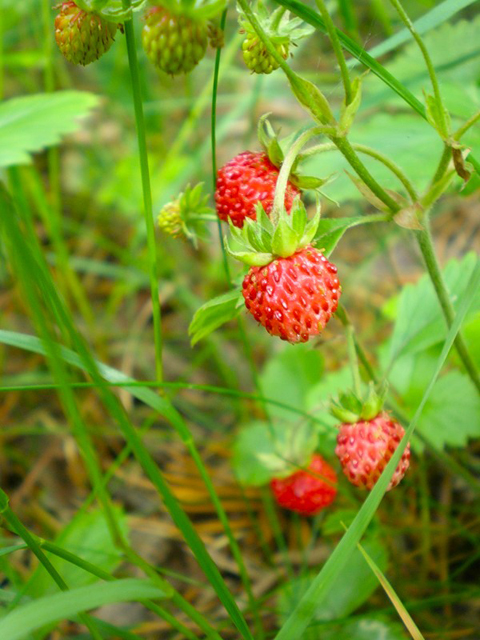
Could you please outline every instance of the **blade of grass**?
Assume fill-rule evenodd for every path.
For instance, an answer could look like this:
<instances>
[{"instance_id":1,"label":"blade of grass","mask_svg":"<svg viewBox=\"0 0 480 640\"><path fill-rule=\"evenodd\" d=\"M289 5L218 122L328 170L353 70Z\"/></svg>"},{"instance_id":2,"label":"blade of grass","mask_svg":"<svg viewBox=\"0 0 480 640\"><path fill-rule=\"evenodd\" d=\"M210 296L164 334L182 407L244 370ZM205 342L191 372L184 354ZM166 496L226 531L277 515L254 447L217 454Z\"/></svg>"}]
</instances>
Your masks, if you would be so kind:
<instances>
[{"instance_id":1,"label":"blade of grass","mask_svg":"<svg viewBox=\"0 0 480 640\"><path fill-rule=\"evenodd\" d=\"M371 492L363 504L349 528L288 619L276 636L276 640L295 640L301 636L311 620L334 580L345 566L375 513L386 491L389 482L400 460L402 454L415 428L440 372L453 345L455 337L470 306L474 295L480 284L480 262L473 273L461 300L456 318L448 333L434 373L418 407L416 412L394 454Z\"/></svg>"},{"instance_id":2,"label":"blade of grass","mask_svg":"<svg viewBox=\"0 0 480 640\"><path fill-rule=\"evenodd\" d=\"M395 608L399 616L414 640L425 640L425 639L393 588L383 573L378 566L366 551L360 543L356 545L377 578L385 592Z\"/></svg>"},{"instance_id":3,"label":"blade of grass","mask_svg":"<svg viewBox=\"0 0 480 640\"><path fill-rule=\"evenodd\" d=\"M20 640L35 630L45 625L64 619L69 619L81 612L99 607L108 604L121 602L138 601L148 598L164 599L165 595L151 580L127 578L106 584L102 583L91 585L44 597L19 607L0 620L0 637L12 640Z\"/></svg>"}]
</instances>

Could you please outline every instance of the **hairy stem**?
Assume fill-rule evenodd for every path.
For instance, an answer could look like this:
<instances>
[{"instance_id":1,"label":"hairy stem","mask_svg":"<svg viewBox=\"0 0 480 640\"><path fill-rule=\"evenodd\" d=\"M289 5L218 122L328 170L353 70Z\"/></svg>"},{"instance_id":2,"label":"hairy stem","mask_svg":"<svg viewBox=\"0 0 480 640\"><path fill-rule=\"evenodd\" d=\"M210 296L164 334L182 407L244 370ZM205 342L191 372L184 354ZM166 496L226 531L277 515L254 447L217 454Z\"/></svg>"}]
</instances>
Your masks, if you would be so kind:
<instances>
[{"instance_id":1,"label":"hairy stem","mask_svg":"<svg viewBox=\"0 0 480 640\"><path fill-rule=\"evenodd\" d=\"M435 70L427 49L421 37L416 30L413 24L401 3L400 0L389 0L410 32L418 45L424 58L428 71L432 85L436 102L438 106L438 112L440 128L446 133L449 131L449 128L445 114L445 110Z\"/></svg>"},{"instance_id":2,"label":"hairy stem","mask_svg":"<svg viewBox=\"0 0 480 640\"><path fill-rule=\"evenodd\" d=\"M455 318L455 313L435 252L428 220L426 216L424 223L424 229L417 232L417 240L425 263L445 318L448 327L451 327ZM456 337L454 343L460 358L469 376L480 393L480 378L479 373L469 353L466 345L462 336L459 331Z\"/></svg>"},{"instance_id":3,"label":"hairy stem","mask_svg":"<svg viewBox=\"0 0 480 640\"><path fill-rule=\"evenodd\" d=\"M461 138L467 131L470 128L480 120L480 110L474 114L455 132L453 136L456 141L460 140Z\"/></svg>"},{"instance_id":4,"label":"hairy stem","mask_svg":"<svg viewBox=\"0 0 480 640\"><path fill-rule=\"evenodd\" d=\"M315 127L303 133L292 145L288 151L282 164L280 172L278 177L275 191L274 202L271 215L271 218L274 225L278 223L279 216L281 211L284 206L285 198L285 194L290 174L292 168L298 155L305 144L313 137L332 128L326 127Z\"/></svg>"},{"instance_id":5,"label":"hairy stem","mask_svg":"<svg viewBox=\"0 0 480 640\"><path fill-rule=\"evenodd\" d=\"M418 201L418 195L412 183L400 167L388 157L372 148L361 144L352 143L351 145L354 150L369 156L380 162L388 168L401 182L410 196L413 202ZM324 144L313 146L302 153L302 157L306 157L329 151L336 150L337 146L333 143L324 143Z\"/></svg>"},{"instance_id":6,"label":"hairy stem","mask_svg":"<svg viewBox=\"0 0 480 640\"><path fill-rule=\"evenodd\" d=\"M346 137L336 137L331 139L344 156L360 178L381 201L388 206L392 213L398 212L401 207L383 188L370 173L363 163L359 159L352 146Z\"/></svg>"}]
</instances>

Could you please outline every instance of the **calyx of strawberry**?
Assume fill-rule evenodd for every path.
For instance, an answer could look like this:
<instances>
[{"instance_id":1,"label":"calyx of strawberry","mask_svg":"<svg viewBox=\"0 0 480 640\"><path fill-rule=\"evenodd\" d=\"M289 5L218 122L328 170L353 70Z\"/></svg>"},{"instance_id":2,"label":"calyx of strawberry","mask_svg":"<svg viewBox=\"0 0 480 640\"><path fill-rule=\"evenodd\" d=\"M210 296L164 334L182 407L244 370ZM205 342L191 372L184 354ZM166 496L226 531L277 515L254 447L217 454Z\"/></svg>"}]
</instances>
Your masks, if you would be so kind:
<instances>
[{"instance_id":1,"label":"calyx of strawberry","mask_svg":"<svg viewBox=\"0 0 480 640\"><path fill-rule=\"evenodd\" d=\"M383 384L376 390L372 382L370 383L365 393L360 397L352 391L341 394L338 399L331 402L330 409L331 414L343 423L349 423L353 424L362 420L367 421L374 419L382 410L387 390L387 385Z\"/></svg>"},{"instance_id":2,"label":"calyx of strawberry","mask_svg":"<svg viewBox=\"0 0 480 640\"><path fill-rule=\"evenodd\" d=\"M270 161L278 168L280 168L285 158L285 154L281 146L277 135L268 119L270 114L266 113L259 119L258 128L258 138ZM301 190L312 189L316 189L324 185L326 180L312 176L306 176L299 173L299 165L303 158L300 153L293 164L289 177L289 181Z\"/></svg>"},{"instance_id":3,"label":"calyx of strawberry","mask_svg":"<svg viewBox=\"0 0 480 640\"><path fill-rule=\"evenodd\" d=\"M259 201L256 207L257 220L246 219L243 227L239 229L230 222L231 237L226 242L228 251L233 257L250 266L265 266L277 258L286 258L309 245L314 239L320 220L320 207L318 206L315 216L309 220L303 203L298 196L293 203L289 215L284 207L280 210L278 221L275 226Z\"/></svg>"}]
</instances>

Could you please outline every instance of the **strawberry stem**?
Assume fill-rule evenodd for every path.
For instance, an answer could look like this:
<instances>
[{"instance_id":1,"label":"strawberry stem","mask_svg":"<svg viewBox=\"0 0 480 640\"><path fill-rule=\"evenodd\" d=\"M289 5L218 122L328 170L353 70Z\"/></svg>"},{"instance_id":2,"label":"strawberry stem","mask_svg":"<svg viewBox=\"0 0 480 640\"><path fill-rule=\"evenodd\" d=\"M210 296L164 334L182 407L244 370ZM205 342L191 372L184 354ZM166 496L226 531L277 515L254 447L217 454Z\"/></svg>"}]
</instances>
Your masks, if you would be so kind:
<instances>
[{"instance_id":1,"label":"strawberry stem","mask_svg":"<svg viewBox=\"0 0 480 640\"><path fill-rule=\"evenodd\" d=\"M424 228L420 231L416 232L419 246L446 321L448 327L451 327L455 319L455 311L452 304L450 296L437 260L430 229L428 217L426 215L423 222ZM465 342L461 334L457 333L454 343L460 357L469 376L480 393L480 376L475 364L470 355Z\"/></svg>"},{"instance_id":2,"label":"strawberry stem","mask_svg":"<svg viewBox=\"0 0 480 640\"><path fill-rule=\"evenodd\" d=\"M334 128L330 127L319 126L310 129L303 133L292 145L288 151L282 164L276 186L273 207L271 215L272 222L276 226L278 222L281 210L284 208L285 194L291 170L300 151L311 138L327 131L329 132Z\"/></svg>"},{"instance_id":3,"label":"strawberry stem","mask_svg":"<svg viewBox=\"0 0 480 640\"><path fill-rule=\"evenodd\" d=\"M359 398L362 398L361 380L355 342L355 338L353 325L349 324L346 327L347 346L348 354L352 376L355 395Z\"/></svg>"},{"instance_id":4,"label":"strawberry stem","mask_svg":"<svg viewBox=\"0 0 480 640\"><path fill-rule=\"evenodd\" d=\"M413 202L418 202L418 194L410 180L399 166L388 157L374 149L365 145L353 143L351 145L354 150L369 156L380 162L390 170L398 179L402 183ZM302 153L302 157L308 157L329 151L336 150L337 146L333 143L324 143L322 144L313 146Z\"/></svg>"}]
</instances>

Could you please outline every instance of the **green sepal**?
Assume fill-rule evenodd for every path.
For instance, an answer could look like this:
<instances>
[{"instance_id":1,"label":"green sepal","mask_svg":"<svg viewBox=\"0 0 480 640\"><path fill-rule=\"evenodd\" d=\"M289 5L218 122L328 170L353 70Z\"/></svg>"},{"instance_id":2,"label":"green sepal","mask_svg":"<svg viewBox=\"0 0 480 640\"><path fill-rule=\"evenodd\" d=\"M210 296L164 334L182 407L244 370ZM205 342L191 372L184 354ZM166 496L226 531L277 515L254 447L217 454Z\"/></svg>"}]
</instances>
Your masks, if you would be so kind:
<instances>
[{"instance_id":1,"label":"green sepal","mask_svg":"<svg viewBox=\"0 0 480 640\"><path fill-rule=\"evenodd\" d=\"M302 238L302 242L303 246L307 246L313 242L319 226L321 217L321 205L320 200L317 196L317 202L316 211L314 216L311 220L307 222Z\"/></svg>"},{"instance_id":2,"label":"green sepal","mask_svg":"<svg viewBox=\"0 0 480 640\"><path fill-rule=\"evenodd\" d=\"M278 137L268 119L270 113L266 113L259 119L258 128L258 137L261 144L265 150L270 161L278 168L280 167L284 159L284 154L278 140Z\"/></svg>"},{"instance_id":3,"label":"green sepal","mask_svg":"<svg viewBox=\"0 0 480 640\"><path fill-rule=\"evenodd\" d=\"M272 253L280 257L284 258L288 257L296 252L300 238L299 233L292 228L291 221L287 220L287 214L284 208L280 215L277 226L273 235L272 242Z\"/></svg>"},{"instance_id":4,"label":"green sepal","mask_svg":"<svg viewBox=\"0 0 480 640\"><path fill-rule=\"evenodd\" d=\"M363 420L368 421L374 419L382 411L388 387L387 383L383 382L376 388L371 381L362 397L358 397L355 393L351 391L341 394L338 400L331 400L330 409L331 414L343 423L355 423Z\"/></svg>"},{"instance_id":5,"label":"green sepal","mask_svg":"<svg viewBox=\"0 0 480 640\"><path fill-rule=\"evenodd\" d=\"M245 264L249 266L264 266L272 262L275 258L273 254L269 253L247 252L237 252L232 250L227 246L228 253L234 258Z\"/></svg>"},{"instance_id":6,"label":"green sepal","mask_svg":"<svg viewBox=\"0 0 480 640\"><path fill-rule=\"evenodd\" d=\"M360 106L362 93L361 90L361 86L362 76L357 76L351 84L352 98L348 106L344 98L341 108L338 126L338 136L346 136L352 125L357 112Z\"/></svg>"},{"instance_id":7,"label":"green sepal","mask_svg":"<svg viewBox=\"0 0 480 640\"><path fill-rule=\"evenodd\" d=\"M362 418L366 420L370 420L376 417L382 409L388 388L388 383L384 381L376 392L373 382L369 384L368 392L362 406L361 413Z\"/></svg>"},{"instance_id":8,"label":"green sepal","mask_svg":"<svg viewBox=\"0 0 480 640\"><path fill-rule=\"evenodd\" d=\"M332 402L330 406L330 412L332 415L343 423L354 423L358 421L358 415L343 408L339 405Z\"/></svg>"},{"instance_id":9,"label":"green sepal","mask_svg":"<svg viewBox=\"0 0 480 640\"><path fill-rule=\"evenodd\" d=\"M320 219L320 210L318 206L314 218L308 222L306 208L298 196L293 202L290 216L283 207L276 228L267 216L260 202L256 205L257 220L246 219L244 225L240 230L229 221L231 234L229 239L226 239L226 247L229 255L250 266L262 266L268 264L278 257L288 257L310 244L315 236Z\"/></svg>"}]
</instances>

